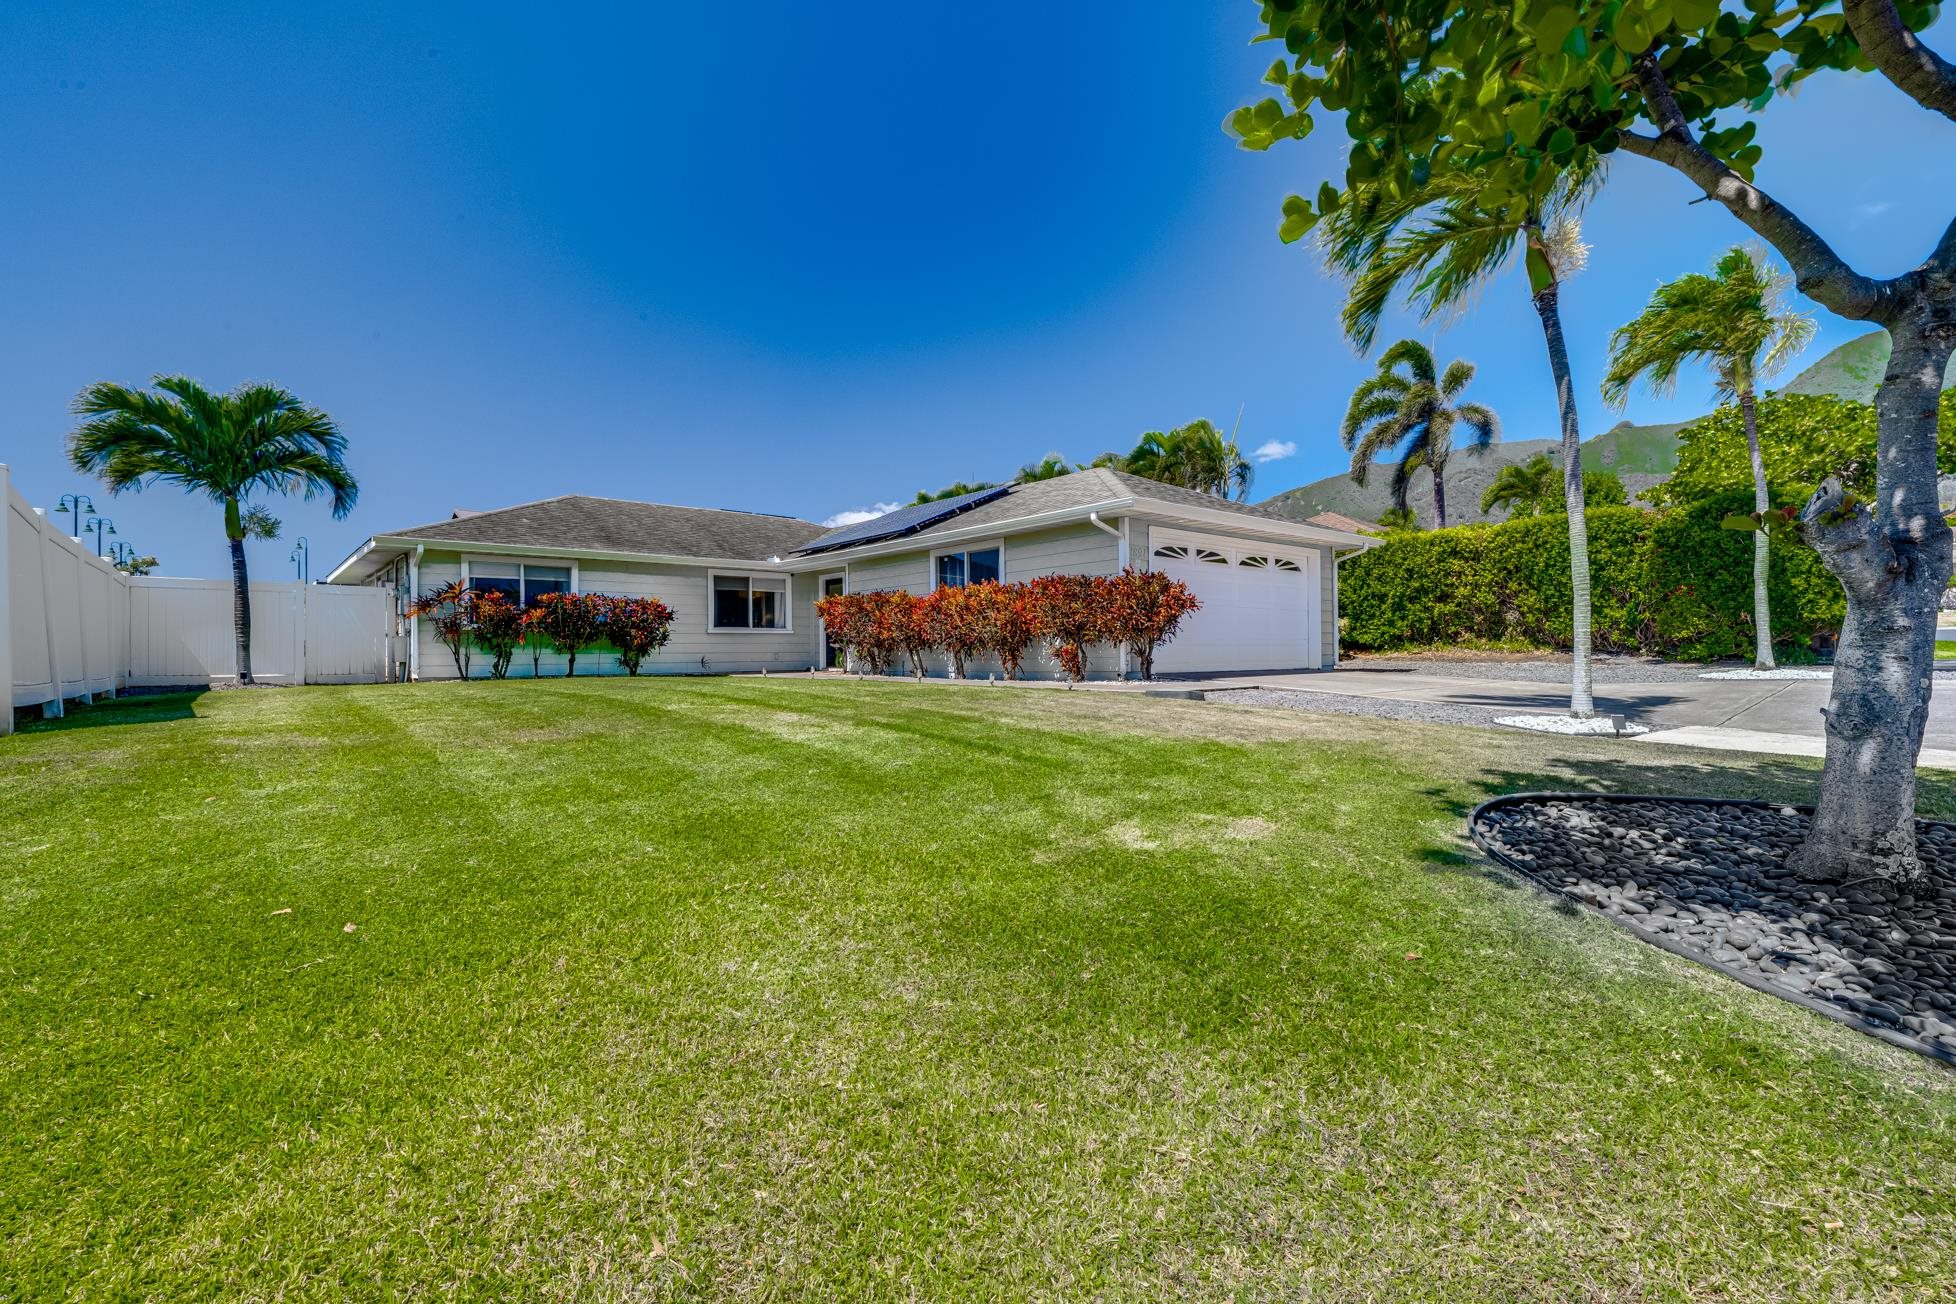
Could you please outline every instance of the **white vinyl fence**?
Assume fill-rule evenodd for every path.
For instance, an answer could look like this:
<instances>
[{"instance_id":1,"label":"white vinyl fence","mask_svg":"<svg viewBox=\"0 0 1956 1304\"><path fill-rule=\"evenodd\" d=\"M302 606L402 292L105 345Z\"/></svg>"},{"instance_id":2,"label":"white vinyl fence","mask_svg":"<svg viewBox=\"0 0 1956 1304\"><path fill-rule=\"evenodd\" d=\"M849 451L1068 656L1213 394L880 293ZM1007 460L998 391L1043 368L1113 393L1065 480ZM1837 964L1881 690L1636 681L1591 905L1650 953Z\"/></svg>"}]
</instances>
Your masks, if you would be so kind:
<instances>
[{"instance_id":1,"label":"white vinyl fence","mask_svg":"<svg viewBox=\"0 0 1956 1304\"><path fill-rule=\"evenodd\" d=\"M0 463L0 499L5 505L5 528L0 538L0 684L11 685L11 702L0 713L0 735L13 731L13 708L39 706L48 715L59 715L63 702L132 686L199 686L237 674L231 581L126 576L56 526L13 488L7 467ZM391 590L379 588L254 581L251 585L253 677L285 683L368 683L389 681L396 658L396 618Z\"/></svg>"}]
</instances>

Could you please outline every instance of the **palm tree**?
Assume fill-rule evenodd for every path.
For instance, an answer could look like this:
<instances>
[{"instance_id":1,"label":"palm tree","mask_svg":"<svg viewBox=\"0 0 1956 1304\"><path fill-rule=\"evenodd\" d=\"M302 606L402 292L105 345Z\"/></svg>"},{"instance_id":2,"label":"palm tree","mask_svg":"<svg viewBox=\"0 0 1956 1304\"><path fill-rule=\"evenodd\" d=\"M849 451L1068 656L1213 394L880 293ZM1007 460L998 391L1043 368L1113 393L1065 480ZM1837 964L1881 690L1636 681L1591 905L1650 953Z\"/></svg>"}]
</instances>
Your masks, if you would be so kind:
<instances>
[{"instance_id":1,"label":"palm tree","mask_svg":"<svg viewBox=\"0 0 1956 1304\"><path fill-rule=\"evenodd\" d=\"M1486 283L1513 264L1518 250L1544 336L1557 397L1569 531L1573 601L1571 715L1593 717L1590 583L1577 408L1559 310L1559 289L1587 261L1578 214L1601 181L1601 165L1559 174L1534 198L1516 201L1491 214L1478 205L1483 182L1471 171L1449 171L1433 176L1424 187L1401 195L1373 185L1357 187L1316 229L1327 268L1351 287L1341 320L1350 339L1368 350L1390 301L1403 297L1420 317L1429 320L1461 310Z\"/></svg>"},{"instance_id":2,"label":"palm tree","mask_svg":"<svg viewBox=\"0 0 1956 1304\"><path fill-rule=\"evenodd\" d=\"M1027 464L1016 473L1014 482L1020 484L1032 483L1058 477L1072 473L1076 468L1071 466L1057 453L1049 453L1040 462Z\"/></svg>"},{"instance_id":3,"label":"palm tree","mask_svg":"<svg viewBox=\"0 0 1956 1304\"><path fill-rule=\"evenodd\" d=\"M935 492L919 491L913 501L912 506L961 496L997 487L991 482L980 482L970 483L958 481Z\"/></svg>"},{"instance_id":4,"label":"palm tree","mask_svg":"<svg viewBox=\"0 0 1956 1304\"><path fill-rule=\"evenodd\" d=\"M1209 419L1199 419L1167 432L1147 432L1124 459L1105 454L1095 465L1107 464L1139 476L1225 498L1247 499L1253 478L1253 466L1232 437L1225 437Z\"/></svg>"},{"instance_id":5,"label":"palm tree","mask_svg":"<svg viewBox=\"0 0 1956 1304\"><path fill-rule=\"evenodd\" d=\"M1553 461L1546 453L1540 453L1522 463L1511 463L1501 468L1481 499L1480 508L1485 515L1505 508L1511 519L1524 515L1537 516L1550 509L1558 473Z\"/></svg>"},{"instance_id":6,"label":"palm tree","mask_svg":"<svg viewBox=\"0 0 1956 1304\"><path fill-rule=\"evenodd\" d=\"M1789 278L1763 253L1739 245L1723 254L1710 275L1692 274L1660 286L1643 312L1612 335L1609 366L1602 386L1605 402L1620 409L1638 378L1659 394L1672 391L1683 366L1701 360L1713 368L1716 396L1722 401L1736 400L1740 406L1754 484L1756 512L1765 513L1771 504L1757 426L1756 388L1806 346L1815 331L1812 316L1786 307ZM1755 531L1753 576L1756 665L1763 670L1774 667L1769 599L1769 541L1765 530Z\"/></svg>"},{"instance_id":7,"label":"palm tree","mask_svg":"<svg viewBox=\"0 0 1956 1304\"><path fill-rule=\"evenodd\" d=\"M344 518L355 504L359 486L343 462L345 438L328 415L271 384L245 384L227 394L215 394L184 376L157 376L148 391L104 381L88 387L74 401L73 412L83 419L68 438L70 460L78 470L99 475L114 494L166 481L222 504L234 584L234 617L239 682L251 683L249 588L244 539L277 537L280 522L261 506L246 502L253 492L330 494L333 517Z\"/></svg>"},{"instance_id":8,"label":"palm tree","mask_svg":"<svg viewBox=\"0 0 1956 1304\"><path fill-rule=\"evenodd\" d=\"M1456 401L1475 375L1474 364L1456 359L1440 374L1430 349L1415 340L1400 340L1380 357L1376 375L1357 386L1339 434L1343 445L1352 454L1351 479L1363 487L1375 460L1403 446L1392 480L1393 505L1404 510L1412 472L1422 466L1432 473L1436 525L1447 527L1444 479L1457 429L1465 428L1471 438L1465 448L1472 453L1482 453L1499 435L1498 419L1486 405Z\"/></svg>"}]
</instances>

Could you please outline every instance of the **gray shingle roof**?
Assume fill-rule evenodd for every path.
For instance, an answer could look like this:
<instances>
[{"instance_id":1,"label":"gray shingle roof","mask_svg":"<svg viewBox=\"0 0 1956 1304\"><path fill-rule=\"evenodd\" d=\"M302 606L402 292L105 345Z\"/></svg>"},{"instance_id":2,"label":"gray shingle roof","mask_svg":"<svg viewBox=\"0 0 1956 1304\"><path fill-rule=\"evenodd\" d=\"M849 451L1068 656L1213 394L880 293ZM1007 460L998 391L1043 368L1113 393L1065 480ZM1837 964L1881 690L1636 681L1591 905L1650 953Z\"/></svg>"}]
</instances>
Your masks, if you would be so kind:
<instances>
[{"instance_id":1,"label":"gray shingle roof","mask_svg":"<svg viewBox=\"0 0 1956 1304\"><path fill-rule=\"evenodd\" d=\"M1042 481L1012 486L1006 495L959 514L939 524L905 537L922 542L947 532L1093 506L1097 504L1134 498L1140 504L1152 503L1170 511L1179 507L1201 507L1292 527L1299 523L1267 508L1236 502L1099 466ZM822 547L825 534L804 545L805 549Z\"/></svg>"},{"instance_id":2,"label":"gray shingle roof","mask_svg":"<svg viewBox=\"0 0 1956 1304\"><path fill-rule=\"evenodd\" d=\"M567 495L392 532L387 537L430 541L709 558L760 560L790 553L824 532L819 525L788 517L574 495Z\"/></svg>"}]
</instances>

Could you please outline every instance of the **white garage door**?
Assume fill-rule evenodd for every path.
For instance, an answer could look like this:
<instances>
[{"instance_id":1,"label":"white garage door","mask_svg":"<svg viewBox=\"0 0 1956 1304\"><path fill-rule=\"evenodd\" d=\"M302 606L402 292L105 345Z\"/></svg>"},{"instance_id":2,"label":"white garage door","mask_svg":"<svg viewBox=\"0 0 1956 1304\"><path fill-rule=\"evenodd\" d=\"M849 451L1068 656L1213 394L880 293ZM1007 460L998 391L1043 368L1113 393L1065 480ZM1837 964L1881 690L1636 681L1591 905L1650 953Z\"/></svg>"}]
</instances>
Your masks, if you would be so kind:
<instances>
[{"instance_id":1,"label":"white garage door","mask_svg":"<svg viewBox=\"0 0 1956 1304\"><path fill-rule=\"evenodd\" d=\"M1217 538L1152 530L1150 566L1188 584L1203 605L1185 619L1174 641L1157 651L1156 673L1316 668L1321 665L1320 560L1316 550L1289 550Z\"/></svg>"}]
</instances>

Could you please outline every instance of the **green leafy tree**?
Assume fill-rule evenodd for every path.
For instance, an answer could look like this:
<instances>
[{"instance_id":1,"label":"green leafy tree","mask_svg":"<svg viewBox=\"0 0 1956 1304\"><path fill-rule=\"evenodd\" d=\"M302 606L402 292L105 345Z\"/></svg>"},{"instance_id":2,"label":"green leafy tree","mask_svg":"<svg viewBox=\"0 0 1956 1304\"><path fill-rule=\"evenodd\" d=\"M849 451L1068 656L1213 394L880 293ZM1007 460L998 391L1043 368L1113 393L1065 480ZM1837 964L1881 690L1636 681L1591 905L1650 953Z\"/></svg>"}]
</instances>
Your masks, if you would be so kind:
<instances>
[{"instance_id":1,"label":"green leafy tree","mask_svg":"<svg viewBox=\"0 0 1956 1304\"><path fill-rule=\"evenodd\" d=\"M1166 432L1147 432L1127 456L1118 460L1118 469L1147 478L1222 497L1247 498L1255 471L1232 437L1225 436L1208 419L1200 419ZM1096 465L1113 462L1111 454L1096 461Z\"/></svg>"},{"instance_id":2,"label":"green leafy tree","mask_svg":"<svg viewBox=\"0 0 1956 1304\"><path fill-rule=\"evenodd\" d=\"M155 556L131 554L116 564L115 568L132 576L143 576L150 575L160 563Z\"/></svg>"},{"instance_id":3,"label":"green leafy tree","mask_svg":"<svg viewBox=\"0 0 1956 1304\"><path fill-rule=\"evenodd\" d=\"M1877 493L1866 501L1830 478L1800 512L1799 530L1841 582L1848 598L1826 719L1827 749L1817 809L1792 865L1810 878L1920 875L1914 832L1915 764L1926 722L1938 604L1951 574L1950 534L1937 502L1935 407L1956 334L1956 220L1920 259L1883 254L1907 269L1885 278L1855 268L1799 213L1758 184L1763 152L1750 119L1802 79L1830 70L1877 73L1925 111L1956 121L1956 67L1916 37L1939 11L1914 0L1796 0L1729 7L1716 0L1537 0L1505 5L1419 0L1360 7L1327 0L1265 0L1261 35L1283 50L1264 77L1283 94L1237 111L1227 125L1249 149L1309 134L1314 107L1338 112L1349 140L1341 182L1284 201L1280 236L1296 240L1356 192L1372 187L1393 198L1417 193L1439 175L1472 174L1476 212L1525 216L1571 177L1616 153L1683 177L1786 259L1801 291L1841 317L1885 326L1894 344L1878 399ZM1860 160L1853 153L1809 165L1825 172L1819 203L1847 201ZM1859 132L1847 137L1859 154L1912 147ZM1556 365L1558 391L1568 396L1567 366ZM1656 174L1623 166L1638 185Z\"/></svg>"},{"instance_id":4,"label":"green leafy tree","mask_svg":"<svg viewBox=\"0 0 1956 1304\"><path fill-rule=\"evenodd\" d=\"M1356 387L1340 432L1341 443L1352 456L1350 475L1355 484L1364 485L1375 462L1399 449L1391 486L1393 506L1405 510L1412 472L1422 466L1431 472L1436 525L1446 528L1445 476L1459 430L1468 433L1467 452L1483 453L1499 435L1498 419L1486 405L1458 400L1475 375L1474 364L1456 359L1440 374L1431 351L1415 340L1401 340L1380 356L1377 373Z\"/></svg>"},{"instance_id":5,"label":"green leafy tree","mask_svg":"<svg viewBox=\"0 0 1956 1304\"><path fill-rule=\"evenodd\" d=\"M1402 187L1376 179L1352 178L1348 197L1335 203L1318 239L1328 268L1350 284L1342 324L1359 348L1369 347L1384 312L1395 297L1402 297L1426 320L1460 312L1480 289L1520 259L1542 329L1557 397L1572 575L1573 627L1571 713L1581 719L1593 715L1590 630L1592 622L1587 523L1583 508L1579 420L1560 314L1560 287L1587 263L1578 214L1601 180L1602 168L1593 164L1544 175L1541 185L1509 204L1491 209L1481 202L1487 178L1464 166L1435 173L1431 167Z\"/></svg>"},{"instance_id":6,"label":"green leafy tree","mask_svg":"<svg viewBox=\"0 0 1956 1304\"><path fill-rule=\"evenodd\" d=\"M1721 256L1711 274L1692 274L1660 286L1643 312L1614 333L1603 387L1604 401L1621 410L1633 384L1641 378L1657 393L1670 393L1683 367L1701 361L1712 368L1718 398L1737 401L1741 411L1757 514L1769 510L1770 495L1757 426L1757 384L1780 370L1813 336L1812 316L1786 308L1787 277L1762 253L1740 246ZM1774 666L1769 594L1769 540L1765 530L1754 531L1753 566L1755 664L1763 670Z\"/></svg>"},{"instance_id":7,"label":"green leafy tree","mask_svg":"<svg viewBox=\"0 0 1956 1304\"><path fill-rule=\"evenodd\" d=\"M1610 471L1590 470L1583 473L1583 501L1585 508L1628 506L1629 496L1620 478ZM1564 510L1563 504L1558 501L1551 510Z\"/></svg>"},{"instance_id":8,"label":"green leafy tree","mask_svg":"<svg viewBox=\"0 0 1956 1304\"><path fill-rule=\"evenodd\" d=\"M1391 535L1421 532L1421 528L1416 515L1410 508L1393 507L1382 512L1378 523L1385 534Z\"/></svg>"},{"instance_id":9,"label":"green leafy tree","mask_svg":"<svg viewBox=\"0 0 1956 1304\"><path fill-rule=\"evenodd\" d=\"M240 683L252 683L251 620L245 540L276 538L281 525L263 506L247 502L251 494L302 492L305 499L327 494L334 518L343 519L357 502L358 484L344 463L345 438L329 416L274 385L246 384L226 394L213 393L185 376L156 376L149 391L106 381L89 386L74 400L73 411L81 420L68 439L69 458L77 469L100 476L114 494L163 481L206 496L221 506L232 566L236 655Z\"/></svg>"},{"instance_id":10,"label":"green leafy tree","mask_svg":"<svg viewBox=\"0 0 1956 1304\"><path fill-rule=\"evenodd\" d=\"M1878 437L1876 410L1870 405L1832 396L1781 392L1757 400L1755 423L1772 506L1803 501L1830 475L1839 479L1847 490L1865 500L1874 494ZM1678 433L1678 464L1669 478L1645 491L1643 497L1657 507L1687 506L1751 484L1745 422L1737 404L1727 404ZM1956 474L1956 391L1944 391L1939 400L1937 463L1940 475Z\"/></svg>"},{"instance_id":11,"label":"green leafy tree","mask_svg":"<svg viewBox=\"0 0 1956 1304\"><path fill-rule=\"evenodd\" d=\"M1511 463L1500 468L1480 500L1480 510L1485 514L1505 509L1510 519L1539 515L1551 509L1550 505L1556 496L1561 473L1547 453L1540 453L1522 463Z\"/></svg>"}]
</instances>

